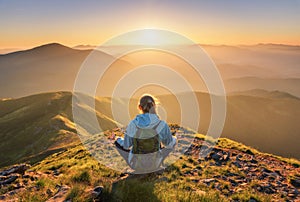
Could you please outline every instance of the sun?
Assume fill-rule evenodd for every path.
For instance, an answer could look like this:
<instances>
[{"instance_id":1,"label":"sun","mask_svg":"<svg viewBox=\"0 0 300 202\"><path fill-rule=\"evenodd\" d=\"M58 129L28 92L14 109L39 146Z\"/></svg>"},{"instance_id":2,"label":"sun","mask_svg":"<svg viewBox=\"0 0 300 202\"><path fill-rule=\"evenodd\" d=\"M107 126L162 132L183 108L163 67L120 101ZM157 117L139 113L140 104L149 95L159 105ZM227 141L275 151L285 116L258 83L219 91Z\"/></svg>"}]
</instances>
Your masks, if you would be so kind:
<instances>
[{"instance_id":1,"label":"sun","mask_svg":"<svg viewBox=\"0 0 300 202\"><path fill-rule=\"evenodd\" d=\"M136 43L140 45L153 46L159 46L166 45L167 41L163 33L158 31L158 30L151 28L152 29L148 28L146 29L144 29L143 32L141 32L136 40Z\"/></svg>"},{"instance_id":2,"label":"sun","mask_svg":"<svg viewBox=\"0 0 300 202\"><path fill-rule=\"evenodd\" d=\"M150 46L152 47L157 46L178 45L184 43L181 41L183 40L178 37L173 37L175 36L170 34L172 33L166 30L154 28L146 28L142 29L136 30L132 32L129 32L123 36L114 41L114 45L131 45Z\"/></svg>"}]
</instances>

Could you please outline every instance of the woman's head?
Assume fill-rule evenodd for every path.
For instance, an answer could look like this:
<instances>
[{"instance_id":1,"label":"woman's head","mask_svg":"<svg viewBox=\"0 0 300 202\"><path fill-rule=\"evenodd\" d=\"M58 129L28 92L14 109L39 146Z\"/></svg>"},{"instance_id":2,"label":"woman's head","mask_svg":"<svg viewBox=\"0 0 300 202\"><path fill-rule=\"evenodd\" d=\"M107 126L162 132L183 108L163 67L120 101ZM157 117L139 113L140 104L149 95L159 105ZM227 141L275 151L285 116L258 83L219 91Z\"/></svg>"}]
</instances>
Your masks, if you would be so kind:
<instances>
[{"instance_id":1,"label":"woman's head","mask_svg":"<svg viewBox=\"0 0 300 202\"><path fill-rule=\"evenodd\" d=\"M138 106L140 110L144 113L151 113L156 114L156 105L155 100L156 100L153 96L149 95L143 95L140 99L139 104Z\"/></svg>"}]
</instances>

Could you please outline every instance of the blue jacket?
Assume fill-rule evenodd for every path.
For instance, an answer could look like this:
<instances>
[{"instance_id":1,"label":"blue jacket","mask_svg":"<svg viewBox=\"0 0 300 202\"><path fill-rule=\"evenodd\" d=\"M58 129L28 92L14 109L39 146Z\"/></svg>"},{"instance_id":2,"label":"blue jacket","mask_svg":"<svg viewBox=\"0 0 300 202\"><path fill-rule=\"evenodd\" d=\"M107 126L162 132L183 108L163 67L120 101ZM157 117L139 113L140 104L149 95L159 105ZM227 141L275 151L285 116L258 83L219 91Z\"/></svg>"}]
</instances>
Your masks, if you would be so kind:
<instances>
[{"instance_id":1,"label":"blue jacket","mask_svg":"<svg viewBox=\"0 0 300 202\"><path fill-rule=\"evenodd\" d=\"M135 117L129 124L125 132L124 139L120 138L117 140L120 145L125 149L129 149L132 147L133 143L133 138L136 133L137 129L137 126L141 128L153 128L158 124L159 124L156 129L157 132L160 140L166 148L172 148L176 143L176 138L172 136L171 132L169 128L169 127L165 121L159 119L158 115L149 113L144 113L146 114L140 114Z\"/></svg>"}]
</instances>

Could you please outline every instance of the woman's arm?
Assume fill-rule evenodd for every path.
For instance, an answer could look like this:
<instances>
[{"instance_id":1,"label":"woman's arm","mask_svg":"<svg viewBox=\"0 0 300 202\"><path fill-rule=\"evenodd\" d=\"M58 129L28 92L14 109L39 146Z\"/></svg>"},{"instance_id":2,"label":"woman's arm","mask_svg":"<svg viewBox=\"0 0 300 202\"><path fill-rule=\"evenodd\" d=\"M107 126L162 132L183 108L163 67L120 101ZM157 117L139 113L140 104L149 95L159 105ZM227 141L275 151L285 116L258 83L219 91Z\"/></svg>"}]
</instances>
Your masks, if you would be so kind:
<instances>
[{"instance_id":1,"label":"woman's arm","mask_svg":"<svg viewBox=\"0 0 300 202\"><path fill-rule=\"evenodd\" d=\"M176 142L176 140L177 140L175 136L172 136L172 134L168 125L164 121L164 125L163 127L159 132L160 138L163 144L166 148L173 148L175 146Z\"/></svg>"},{"instance_id":2,"label":"woman's arm","mask_svg":"<svg viewBox=\"0 0 300 202\"><path fill-rule=\"evenodd\" d=\"M133 124L130 121L130 124L128 125L124 134L124 138L119 137L117 140L116 140L118 144L124 148L124 149L129 150L133 144L133 140L131 132L132 133L134 132L132 126L133 128Z\"/></svg>"}]
</instances>

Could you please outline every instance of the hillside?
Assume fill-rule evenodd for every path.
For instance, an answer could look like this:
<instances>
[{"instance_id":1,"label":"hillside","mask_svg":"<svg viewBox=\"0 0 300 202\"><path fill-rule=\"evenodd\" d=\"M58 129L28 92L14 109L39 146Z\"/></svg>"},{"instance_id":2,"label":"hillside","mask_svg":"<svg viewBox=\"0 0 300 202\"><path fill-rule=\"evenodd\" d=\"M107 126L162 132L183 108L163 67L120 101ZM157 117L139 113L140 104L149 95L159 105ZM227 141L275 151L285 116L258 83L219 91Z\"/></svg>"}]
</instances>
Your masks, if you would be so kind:
<instances>
[{"instance_id":1,"label":"hillside","mask_svg":"<svg viewBox=\"0 0 300 202\"><path fill-rule=\"evenodd\" d=\"M203 142L205 136L197 134L189 150L175 163L168 167L162 172L143 175L133 175L116 171L104 166L97 161L80 144L65 151L56 153L30 167L30 165L20 165L1 171L2 179L14 179L9 183L3 184L0 193L0 201L10 200L39 201L62 201L66 200L79 201L205 201L298 201L300 197L299 192L300 180L299 171L300 161L286 159L259 152L256 150L225 138L219 139L216 146L206 158L199 158L199 148L209 148L212 142ZM171 125L172 130L180 130L179 126ZM108 136L111 132L107 131L104 135Z\"/></svg>"},{"instance_id":2,"label":"hillside","mask_svg":"<svg viewBox=\"0 0 300 202\"><path fill-rule=\"evenodd\" d=\"M2 99L0 102L0 137L2 141L0 143L0 166L10 165L19 162L27 160L34 162L39 161L50 154L77 144L79 140L74 126L71 107L72 98L72 94L67 92L55 92L34 95L16 99ZM261 151L283 156L288 157L300 158L298 146L300 144L298 136L300 130L298 122L298 118L300 115L300 103L299 99L284 93L276 92L276 93L260 91L259 94L251 95L247 92L228 96L227 115L224 129L221 137L226 137L251 146ZM118 124L112 120L111 103L111 98L97 98L95 101L98 121L103 129L112 129ZM200 123L199 132L205 134L207 130L210 119L210 100L208 94L200 92L196 94L200 104ZM159 97L160 103L168 113L167 121L173 123L180 123L180 108L174 96L165 95ZM78 106L82 111L82 116L85 121L81 123L83 128L93 134L94 130L93 126L89 125L89 121L88 117L94 112L86 103ZM138 112L136 106L136 100L130 102L130 113L132 117ZM115 101L122 106L125 104L121 99ZM90 103L95 100L92 98L87 97ZM187 94L182 94L176 96L190 96Z\"/></svg>"},{"instance_id":3,"label":"hillside","mask_svg":"<svg viewBox=\"0 0 300 202\"><path fill-rule=\"evenodd\" d=\"M300 99L283 92L278 92L260 91L259 95L249 95L249 92L238 92L233 95L227 96L227 109L225 125L221 137L226 137L251 146L262 151L288 157L300 158L299 149L300 142L299 135L300 127L298 123L300 115ZM211 114L211 101L208 94L198 92L196 93L199 105L200 111L199 133L206 134L209 126ZM175 97L170 95L165 95L163 96L158 96L162 105L168 112L168 121L176 123L180 122L180 108ZM187 93L182 93L177 96L191 97L191 94Z\"/></svg>"},{"instance_id":4,"label":"hillside","mask_svg":"<svg viewBox=\"0 0 300 202\"><path fill-rule=\"evenodd\" d=\"M72 111L72 94L68 92L56 92L54 93L49 93L39 94L17 99L2 100L0 103L1 112L0 110L0 166L10 165L17 162L21 162L29 160L33 162L39 161L52 153L62 150L79 143L79 139L73 122ZM115 123L103 116L102 115L102 110L97 111L99 121L104 124L103 128L106 129L111 128L116 126ZM99 100L95 100L97 106L103 110L105 108L106 102ZM85 105L78 106L83 112L87 116L91 113ZM82 125L83 128L89 128L89 125Z\"/></svg>"}]
</instances>

